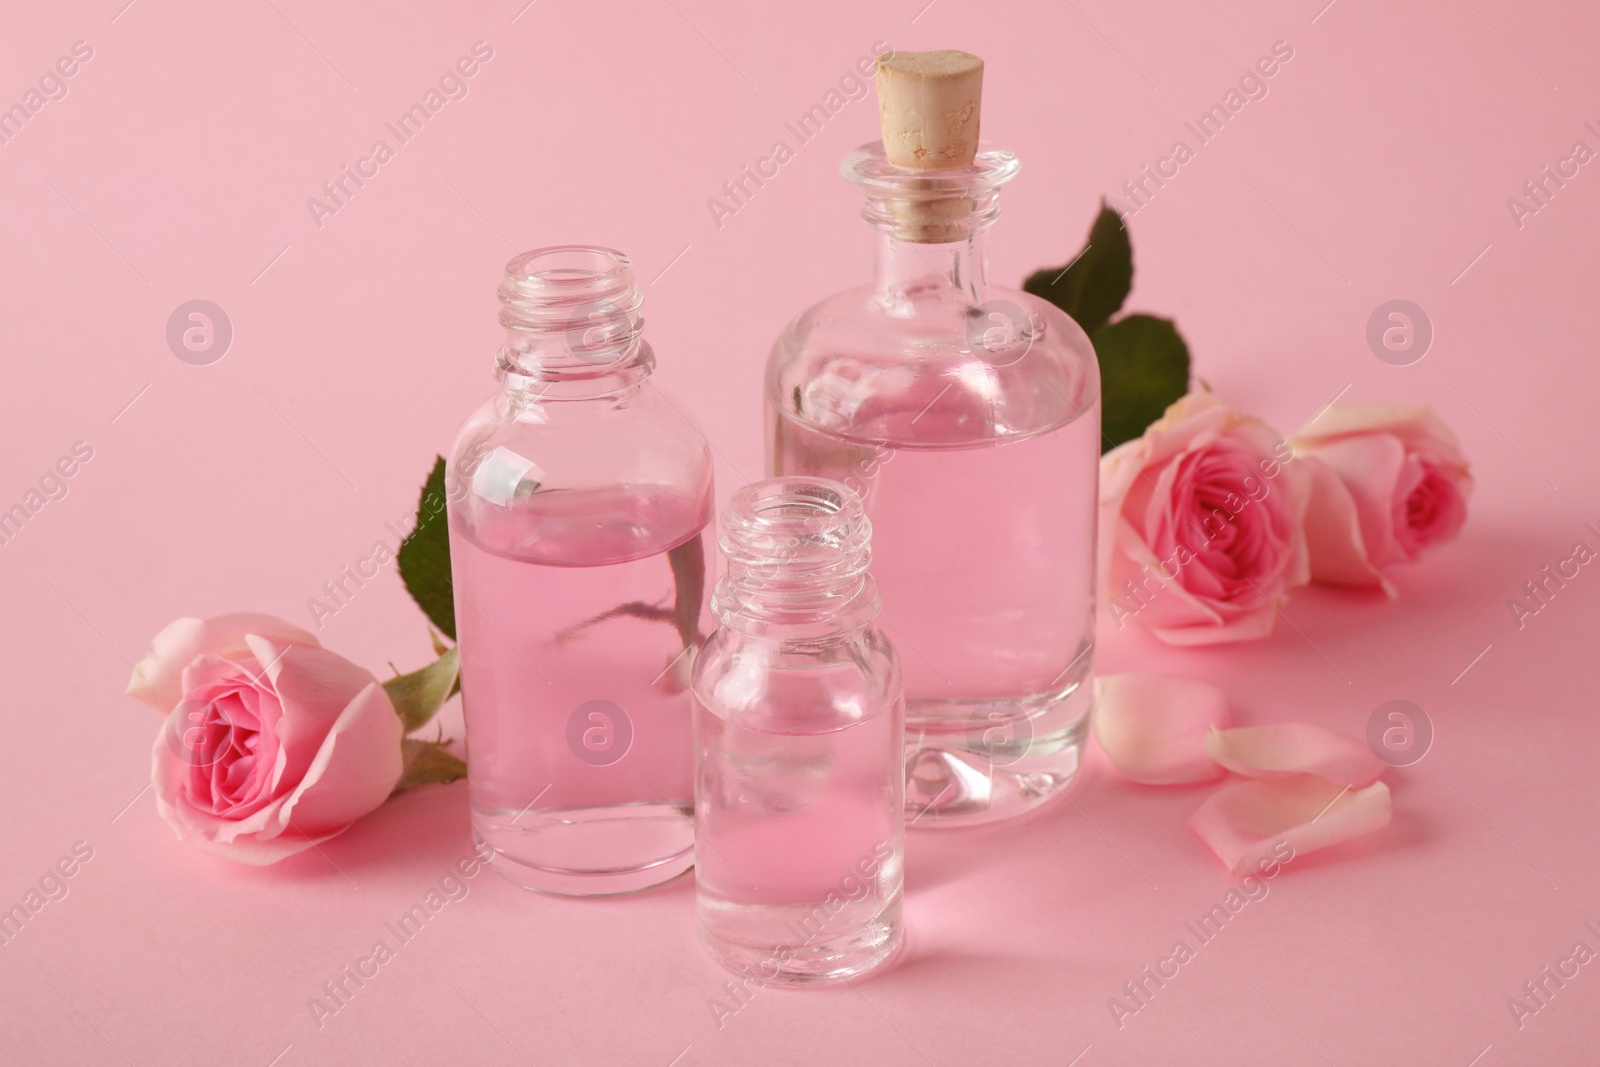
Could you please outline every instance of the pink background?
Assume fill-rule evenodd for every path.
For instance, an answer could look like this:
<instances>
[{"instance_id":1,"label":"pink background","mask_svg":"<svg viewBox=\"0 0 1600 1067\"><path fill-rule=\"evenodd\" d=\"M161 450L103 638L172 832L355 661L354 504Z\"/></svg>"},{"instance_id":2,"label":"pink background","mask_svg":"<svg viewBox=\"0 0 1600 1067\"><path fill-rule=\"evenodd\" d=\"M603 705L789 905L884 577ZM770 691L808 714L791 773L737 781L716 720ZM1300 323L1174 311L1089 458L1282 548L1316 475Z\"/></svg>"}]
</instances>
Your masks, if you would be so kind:
<instances>
[{"instance_id":1,"label":"pink background","mask_svg":"<svg viewBox=\"0 0 1600 1067\"><path fill-rule=\"evenodd\" d=\"M9 1063L622 1063L1483 1064L1591 1064L1600 1038L1600 964L1591 964L1519 1030L1505 1002L1600 923L1596 755L1600 569L1589 567L1519 632L1505 602L1600 520L1594 322L1600 175L1592 163L1519 229L1505 202L1600 121L1599 13L1586 4L1337 1L1001 5L960 0L783 4L486 2L422 5L77 0L10 6L0 16L0 104L18 99L79 39L94 56L0 152L1 510L81 440L95 455L0 554L5 674L0 905L11 906L78 840L94 857L0 954L0 1044ZM569 241L616 245L636 257L664 385L696 413L720 453L720 496L760 472L758 382L768 344L792 313L869 271L870 236L836 167L842 152L874 136L874 104L852 102L735 216L715 226L705 203L881 39L899 48L965 47L987 59L985 135L1025 161L993 240L993 277L1008 284L1076 252L1099 197L1137 175L1280 39L1294 60L1130 222L1139 269L1130 307L1175 315L1209 384L1287 433L1333 399L1431 403L1461 435L1479 482L1464 538L1398 577L1402 599L1310 589L1270 640L1232 649L1179 651L1103 626L1100 670L1155 669L1218 681L1248 722L1306 718L1358 735L1380 702L1406 697L1431 714L1438 738L1423 762L1392 774L1395 822L1371 838L1296 862L1119 1031L1106 1003L1227 891L1231 880L1182 824L1204 790L1146 791L1116 780L1097 758L1069 804L1001 830L911 836L905 961L859 989L761 994L718 1030L707 1006L725 979L694 942L690 882L618 903L543 899L482 875L319 1031L306 1004L470 849L463 785L421 790L390 804L329 845L267 870L237 868L177 844L143 789L157 717L121 696L131 662L168 619L253 608L308 624L306 601L407 512L431 459L491 384L497 272L514 250ZM305 204L479 39L495 50L469 87L319 229ZM325 643L371 667L420 665L428 654L423 622L389 569L322 629ZM1394 297L1420 303L1437 330L1431 352L1411 367L1380 363L1363 339L1368 314ZM168 315L194 297L223 306L236 336L220 363L180 363L163 339Z\"/></svg>"}]
</instances>

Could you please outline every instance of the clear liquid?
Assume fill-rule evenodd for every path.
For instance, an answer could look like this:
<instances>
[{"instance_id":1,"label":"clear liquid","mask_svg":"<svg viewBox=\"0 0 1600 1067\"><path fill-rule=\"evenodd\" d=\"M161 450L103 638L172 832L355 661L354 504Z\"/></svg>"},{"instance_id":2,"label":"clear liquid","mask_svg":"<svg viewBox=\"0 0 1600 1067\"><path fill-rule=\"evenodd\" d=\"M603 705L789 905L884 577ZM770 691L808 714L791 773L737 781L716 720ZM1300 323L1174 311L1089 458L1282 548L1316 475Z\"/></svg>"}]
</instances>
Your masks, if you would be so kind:
<instances>
[{"instance_id":1,"label":"clear liquid","mask_svg":"<svg viewBox=\"0 0 1600 1067\"><path fill-rule=\"evenodd\" d=\"M1079 766L1092 694L1093 598L1099 432L1093 410L1044 431L1013 439L993 438L972 444L970 420L954 419L942 428L940 411L890 410L846 436L806 425L786 411L775 412L776 473L831 476L862 492L873 527L873 571L884 596L881 622L900 650L906 685L907 816L919 825L977 823L1002 819L1042 804L1059 794ZM959 444L941 445L942 429Z\"/></svg>"},{"instance_id":2,"label":"clear liquid","mask_svg":"<svg viewBox=\"0 0 1600 1067\"><path fill-rule=\"evenodd\" d=\"M730 712L718 693L700 694L695 710L699 763L696 878L702 943L723 965L763 982L813 985L860 975L888 960L900 946L903 869L903 790L899 769L902 707L864 707L839 680L856 676L853 667L771 671L759 664L746 675L736 668L722 675L723 696L752 705ZM802 728L831 705L848 716L844 725L823 731ZM764 676L765 690L753 696L742 691L742 678Z\"/></svg>"},{"instance_id":3,"label":"clear liquid","mask_svg":"<svg viewBox=\"0 0 1600 1067\"><path fill-rule=\"evenodd\" d=\"M512 881L537 890L586 895L628 892L665 882L690 868L693 858L693 755L688 680L698 636L706 632L707 546L701 532L710 516L711 501L670 494L547 490L506 509L473 498L450 512L451 552L468 742L469 782L474 833L495 850L491 864Z\"/></svg>"}]
</instances>

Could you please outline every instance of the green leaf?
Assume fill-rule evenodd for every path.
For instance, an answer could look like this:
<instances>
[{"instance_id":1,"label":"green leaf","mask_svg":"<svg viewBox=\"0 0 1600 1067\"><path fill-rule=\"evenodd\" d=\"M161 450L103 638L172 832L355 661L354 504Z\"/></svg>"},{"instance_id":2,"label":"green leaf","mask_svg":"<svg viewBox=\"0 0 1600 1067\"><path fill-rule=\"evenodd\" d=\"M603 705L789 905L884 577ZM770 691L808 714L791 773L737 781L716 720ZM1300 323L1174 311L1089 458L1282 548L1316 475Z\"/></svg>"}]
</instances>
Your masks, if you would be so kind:
<instances>
[{"instance_id":1,"label":"green leaf","mask_svg":"<svg viewBox=\"0 0 1600 1067\"><path fill-rule=\"evenodd\" d=\"M1121 308L1131 289L1133 274L1131 243L1120 216L1102 201L1101 209L1090 230L1084 249L1066 266L1040 270L1029 276L1024 284L1025 291L1049 301L1073 317L1088 334L1093 335Z\"/></svg>"},{"instance_id":2,"label":"green leaf","mask_svg":"<svg viewBox=\"0 0 1600 1067\"><path fill-rule=\"evenodd\" d=\"M454 641L456 633L445 489L445 461L442 456L438 458L420 492L414 529L402 544L397 555L399 571L407 590L430 621Z\"/></svg>"},{"instance_id":3,"label":"green leaf","mask_svg":"<svg viewBox=\"0 0 1600 1067\"><path fill-rule=\"evenodd\" d=\"M404 769L395 791L427 784L443 784L455 781L468 776L467 763L445 750L451 742L428 741L406 738L402 743Z\"/></svg>"},{"instance_id":4,"label":"green leaf","mask_svg":"<svg viewBox=\"0 0 1600 1067\"><path fill-rule=\"evenodd\" d=\"M1130 314L1092 334L1101 374L1103 452L1126 441L1139 438L1150 424L1160 417L1167 407L1188 392L1190 367L1189 349L1171 320L1143 314Z\"/></svg>"},{"instance_id":5,"label":"green leaf","mask_svg":"<svg viewBox=\"0 0 1600 1067\"><path fill-rule=\"evenodd\" d=\"M428 634L434 653L438 656L442 656L453 647L444 643L433 628L429 626ZM461 681L459 671L454 684L447 698L453 696L461 690Z\"/></svg>"},{"instance_id":6,"label":"green leaf","mask_svg":"<svg viewBox=\"0 0 1600 1067\"><path fill-rule=\"evenodd\" d=\"M404 732L411 733L427 723L456 690L459 674L459 661L457 649L448 650L435 662L417 671L399 675L382 683L403 724Z\"/></svg>"}]
</instances>

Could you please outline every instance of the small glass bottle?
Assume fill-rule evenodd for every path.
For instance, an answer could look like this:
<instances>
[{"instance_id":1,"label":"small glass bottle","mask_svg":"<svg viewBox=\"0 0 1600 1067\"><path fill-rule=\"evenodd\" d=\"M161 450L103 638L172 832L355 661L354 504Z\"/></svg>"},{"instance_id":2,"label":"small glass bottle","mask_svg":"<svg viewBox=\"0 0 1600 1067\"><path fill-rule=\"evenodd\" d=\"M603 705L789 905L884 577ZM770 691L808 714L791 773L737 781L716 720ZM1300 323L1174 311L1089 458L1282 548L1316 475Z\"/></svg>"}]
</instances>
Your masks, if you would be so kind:
<instances>
[{"instance_id":1,"label":"small glass bottle","mask_svg":"<svg viewBox=\"0 0 1600 1067\"><path fill-rule=\"evenodd\" d=\"M860 492L875 529L875 574L885 598L883 622L903 654L907 703L906 802L920 827L988 822L1036 808L1058 794L1078 769L1091 704L1097 478L1100 449L1098 367L1092 345L1080 327L1058 308L1029 294L988 284L986 234L998 214L999 187L1018 175L1019 161L1004 150L977 151L977 108L982 62L964 53L899 53L880 60L878 86L886 139L849 153L841 169L865 200L864 217L877 231L877 281L828 298L797 317L776 341L765 375L770 473L834 478ZM928 114L956 115L966 127L923 126ZM896 85L923 96L901 108Z\"/></svg>"},{"instance_id":2,"label":"small glass bottle","mask_svg":"<svg viewBox=\"0 0 1600 1067\"><path fill-rule=\"evenodd\" d=\"M697 903L701 941L720 963L759 984L818 984L858 976L888 960L900 945L904 822L902 750L904 709L898 658L875 622L880 601L869 567L871 528L856 494L838 482L791 478L765 481L740 489L723 512L721 547L727 565L712 602L721 627L707 640L694 671L696 767Z\"/></svg>"},{"instance_id":3,"label":"small glass bottle","mask_svg":"<svg viewBox=\"0 0 1600 1067\"><path fill-rule=\"evenodd\" d=\"M641 297L626 256L604 248L556 247L525 253L509 262L499 293L508 341L495 362L500 388L460 429L447 469L450 544L467 734L473 834L494 849L490 864L518 885L560 894L603 895L642 890L680 875L693 864L692 737L688 681L695 652L708 628L707 548L702 533L713 513L713 477L709 447L696 428L649 381L655 354L642 337Z\"/></svg>"}]
</instances>

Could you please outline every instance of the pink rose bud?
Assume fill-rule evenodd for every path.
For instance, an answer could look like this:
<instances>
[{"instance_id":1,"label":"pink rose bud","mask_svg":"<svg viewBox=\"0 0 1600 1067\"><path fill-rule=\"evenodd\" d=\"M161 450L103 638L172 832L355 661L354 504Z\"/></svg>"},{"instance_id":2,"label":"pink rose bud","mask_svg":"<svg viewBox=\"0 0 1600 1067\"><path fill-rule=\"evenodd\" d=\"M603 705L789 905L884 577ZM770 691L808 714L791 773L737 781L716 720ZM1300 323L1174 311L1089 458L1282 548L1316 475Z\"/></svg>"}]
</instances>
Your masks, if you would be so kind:
<instances>
[{"instance_id":1,"label":"pink rose bud","mask_svg":"<svg viewBox=\"0 0 1600 1067\"><path fill-rule=\"evenodd\" d=\"M1469 466L1450 430L1425 406L1334 405L1297 433L1291 442L1297 459L1304 457L1314 483L1305 522L1312 578L1320 582L1345 585L1378 585L1394 596L1394 589L1381 570L1393 563L1411 560L1432 546L1454 538L1464 524L1472 482Z\"/></svg>"},{"instance_id":2,"label":"pink rose bud","mask_svg":"<svg viewBox=\"0 0 1600 1067\"><path fill-rule=\"evenodd\" d=\"M1137 440L1124 443L1101 458L1100 561L1104 614L1119 626L1139 624L1170 644L1191 645L1242 640L1268 635L1289 590L1308 581L1306 546L1301 528L1307 488L1307 476L1278 435L1259 420L1231 408L1210 393L1192 393L1179 399Z\"/></svg>"},{"instance_id":3,"label":"pink rose bud","mask_svg":"<svg viewBox=\"0 0 1600 1067\"><path fill-rule=\"evenodd\" d=\"M154 745L152 778L159 812L181 839L204 851L238 862L267 865L329 839L384 802L402 776L402 724L389 698L372 673L319 646L312 635L269 615L237 614L205 620L186 618L173 622L154 639L150 654L136 666L127 692L168 716Z\"/></svg>"}]
</instances>

